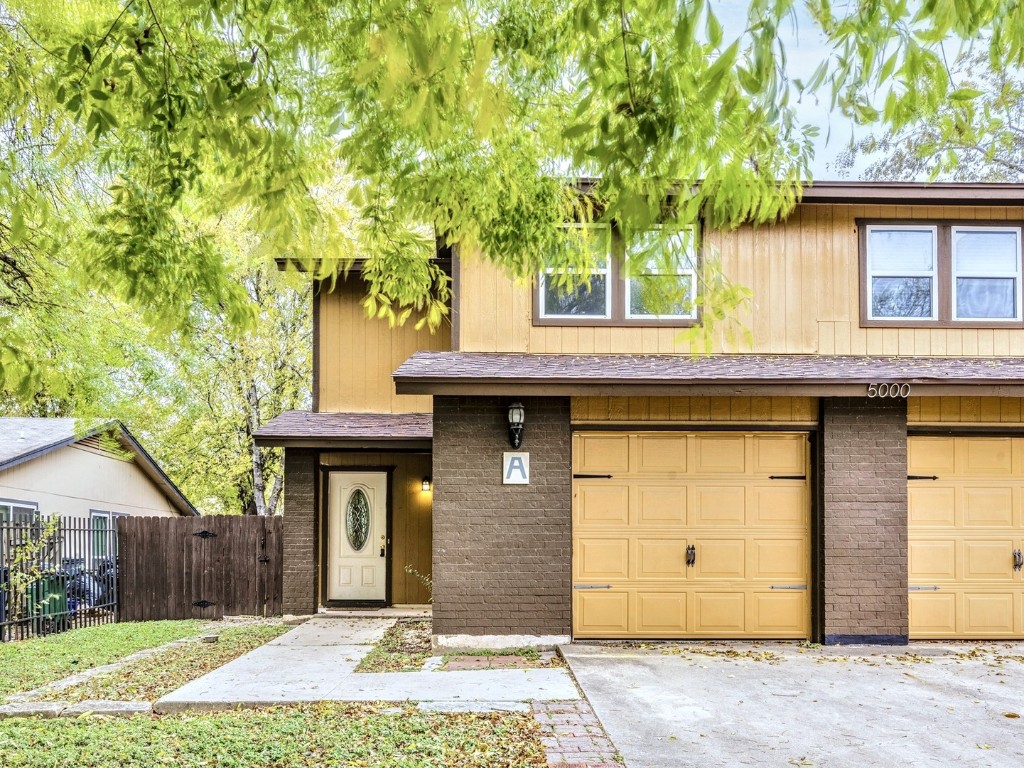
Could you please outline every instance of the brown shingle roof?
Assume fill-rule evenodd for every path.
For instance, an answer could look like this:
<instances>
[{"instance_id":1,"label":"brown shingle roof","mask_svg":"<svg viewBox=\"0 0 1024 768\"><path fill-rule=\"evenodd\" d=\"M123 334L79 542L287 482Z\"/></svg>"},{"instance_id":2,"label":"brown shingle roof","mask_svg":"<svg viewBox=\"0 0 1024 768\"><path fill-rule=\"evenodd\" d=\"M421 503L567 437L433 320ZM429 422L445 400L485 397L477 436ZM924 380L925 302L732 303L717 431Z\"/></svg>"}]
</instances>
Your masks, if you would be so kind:
<instances>
[{"instance_id":1,"label":"brown shingle roof","mask_svg":"<svg viewBox=\"0 0 1024 768\"><path fill-rule=\"evenodd\" d=\"M253 436L260 445L305 444L329 444L333 442L359 440L432 440L432 416L428 413L315 413L303 411L287 411L260 427Z\"/></svg>"},{"instance_id":2,"label":"brown shingle roof","mask_svg":"<svg viewBox=\"0 0 1024 768\"><path fill-rule=\"evenodd\" d=\"M508 394L517 393L513 385L539 391L539 387L582 392L583 388L646 385L692 387L703 385L864 385L874 382L904 382L913 385L977 385L1024 386L1024 358L952 358L800 355L635 355L613 354L597 355L509 354L444 352L417 352L394 373L398 393L459 392L471 394L466 385L509 385Z\"/></svg>"}]
</instances>

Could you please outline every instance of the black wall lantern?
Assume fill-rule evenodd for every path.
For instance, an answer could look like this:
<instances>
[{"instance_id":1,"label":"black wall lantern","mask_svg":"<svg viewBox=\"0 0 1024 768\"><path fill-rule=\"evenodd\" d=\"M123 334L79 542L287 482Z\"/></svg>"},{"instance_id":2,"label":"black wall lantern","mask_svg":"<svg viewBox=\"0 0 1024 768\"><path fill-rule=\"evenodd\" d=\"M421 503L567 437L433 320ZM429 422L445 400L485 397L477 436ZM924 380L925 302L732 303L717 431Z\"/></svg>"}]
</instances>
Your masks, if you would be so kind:
<instances>
[{"instance_id":1,"label":"black wall lantern","mask_svg":"<svg viewBox=\"0 0 1024 768\"><path fill-rule=\"evenodd\" d=\"M509 430L509 443L513 449L518 449L522 446L525 417L525 409L521 402L515 402L510 405L508 410Z\"/></svg>"}]
</instances>

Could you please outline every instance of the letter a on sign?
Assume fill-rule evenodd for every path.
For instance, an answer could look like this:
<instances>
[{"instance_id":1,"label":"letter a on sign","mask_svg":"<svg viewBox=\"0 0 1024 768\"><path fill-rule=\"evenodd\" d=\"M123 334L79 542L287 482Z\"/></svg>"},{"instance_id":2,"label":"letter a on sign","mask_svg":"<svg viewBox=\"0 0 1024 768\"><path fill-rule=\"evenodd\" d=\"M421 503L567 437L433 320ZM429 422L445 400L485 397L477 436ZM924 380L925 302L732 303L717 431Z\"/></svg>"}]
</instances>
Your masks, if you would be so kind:
<instances>
[{"instance_id":1,"label":"letter a on sign","mask_svg":"<svg viewBox=\"0 0 1024 768\"><path fill-rule=\"evenodd\" d=\"M503 484L529 484L529 452L504 452L503 457Z\"/></svg>"}]
</instances>

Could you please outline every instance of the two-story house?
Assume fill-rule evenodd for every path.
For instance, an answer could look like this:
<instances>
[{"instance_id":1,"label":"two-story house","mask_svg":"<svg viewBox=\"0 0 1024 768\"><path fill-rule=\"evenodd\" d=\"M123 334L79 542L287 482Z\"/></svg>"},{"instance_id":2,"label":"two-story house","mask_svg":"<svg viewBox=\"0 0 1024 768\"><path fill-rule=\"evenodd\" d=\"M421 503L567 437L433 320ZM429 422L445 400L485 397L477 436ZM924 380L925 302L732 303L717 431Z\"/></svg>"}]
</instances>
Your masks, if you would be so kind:
<instances>
[{"instance_id":1,"label":"two-story house","mask_svg":"<svg viewBox=\"0 0 1024 768\"><path fill-rule=\"evenodd\" d=\"M434 335L364 317L357 275L315 298L315 405L312 413L286 413L259 430L260 441L286 447L285 609L297 613L353 604L423 603L429 594L407 566L433 578L433 629L439 645L550 643L576 638L794 638L833 643L904 643L910 638L1024 638L1024 311L1021 252L1024 185L817 183L789 216L773 225L703 233L731 281L752 288L754 300L738 320L750 334L716 335L712 355L694 354L681 330L701 320L683 305L653 310L643 302L645 279L691 284L701 263L682 258L676 270L624 269L631 247L611 233L603 266L584 293L562 295L547 274L520 285L472 252L457 254L451 264L454 294L450 328Z\"/></svg>"}]
</instances>

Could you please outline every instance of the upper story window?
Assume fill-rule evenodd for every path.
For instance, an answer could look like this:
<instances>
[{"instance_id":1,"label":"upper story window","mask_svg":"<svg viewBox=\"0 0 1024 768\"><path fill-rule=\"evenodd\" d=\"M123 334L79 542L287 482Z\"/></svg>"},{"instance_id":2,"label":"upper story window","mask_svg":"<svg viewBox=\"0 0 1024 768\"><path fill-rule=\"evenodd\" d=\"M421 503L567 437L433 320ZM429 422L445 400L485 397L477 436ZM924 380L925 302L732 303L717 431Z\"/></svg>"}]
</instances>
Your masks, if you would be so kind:
<instances>
[{"instance_id":1,"label":"upper story window","mask_svg":"<svg viewBox=\"0 0 1024 768\"><path fill-rule=\"evenodd\" d=\"M699 320L696 304L697 284L697 259L691 232L664 233L660 230L647 230L632 237L627 241L606 225L591 225L586 242L595 252L595 265L587 282L569 290L564 280L558 280L567 271L548 269L539 276L534 305L534 325L577 325L582 326L651 325L692 326Z\"/></svg>"},{"instance_id":2,"label":"upper story window","mask_svg":"<svg viewBox=\"0 0 1024 768\"><path fill-rule=\"evenodd\" d=\"M972 223L878 223L861 224L862 326L926 327L997 327L1021 322L1021 227Z\"/></svg>"}]
</instances>

